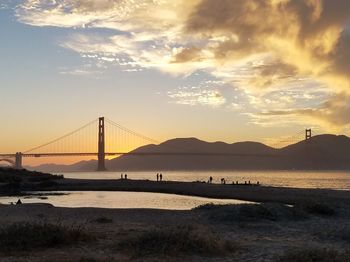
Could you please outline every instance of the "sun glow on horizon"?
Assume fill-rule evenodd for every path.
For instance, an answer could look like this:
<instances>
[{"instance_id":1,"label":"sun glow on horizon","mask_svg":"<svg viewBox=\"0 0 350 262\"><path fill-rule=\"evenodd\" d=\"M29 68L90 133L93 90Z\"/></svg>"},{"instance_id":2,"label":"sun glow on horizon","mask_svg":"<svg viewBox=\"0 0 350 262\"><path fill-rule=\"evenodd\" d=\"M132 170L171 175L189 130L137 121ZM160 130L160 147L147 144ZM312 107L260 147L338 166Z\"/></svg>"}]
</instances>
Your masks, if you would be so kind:
<instances>
[{"instance_id":1,"label":"sun glow on horizon","mask_svg":"<svg viewBox=\"0 0 350 262\"><path fill-rule=\"evenodd\" d=\"M346 0L304 0L228 1L194 0L91 0L87 1L69 0L54 1L46 0L4 0L0 5L1 36L0 51L1 94L5 97L0 106L3 113L0 141L0 152L18 152L57 137L99 115L108 115L129 127L160 141L178 137L196 137L208 141L223 141L228 143L251 140L272 144L307 128L319 129L319 133L336 133L349 134L350 123L350 3ZM108 140L106 150L128 151L144 143L135 141L133 146L126 146ZM96 141L92 139L84 144L85 150L93 150L96 145ZM108 137L118 137L118 134L108 134Z\"/></svg>"}]
</instances>

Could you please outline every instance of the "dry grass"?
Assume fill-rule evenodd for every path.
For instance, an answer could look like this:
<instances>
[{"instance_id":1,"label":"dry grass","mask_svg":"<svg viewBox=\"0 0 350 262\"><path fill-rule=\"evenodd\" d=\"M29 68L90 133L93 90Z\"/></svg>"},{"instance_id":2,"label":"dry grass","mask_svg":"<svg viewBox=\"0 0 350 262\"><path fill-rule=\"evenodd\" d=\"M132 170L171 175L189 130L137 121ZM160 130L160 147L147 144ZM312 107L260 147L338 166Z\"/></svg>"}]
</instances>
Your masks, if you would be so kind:
<instances>
[{"instance_id":1,"label":"dry grass","mask_svg":"<svg viewBox=\"0 0 350 262\"><path fill-rule=\"evenodd\" d=\"M172 255L189 254L212 255L224 255L236 251L238 247L231 242L221 238L216 234L205 228L201 228L190 226L180 226L178 227L168 227L153 229L143 233L125 238L118 243L118 249L127 253L137 255L135 256L158 255Z\"/></svg>"},{"instance_id":2,"label":"dry grass","mask_svg":"<svg viewBox=\"0 0 350 262\"><path fill-rule=\"evenodd\" d=\"M322 203L315 201L309 201L305 202L296 206L296 208L299 208L304 211L311 214L317 215L328 216L332 216L336 214L336 212L335 208L326 203Z\"/></svg>"},{"instance_id":3,"label":"dry grass","mask_svg":"<svg viewBox=\"0 0 350 262\"><path fill-rule=\"evenodd\" d=\"M104 224L109 224L113 222L113 219L105 217L99 217L95 219L90 222Z\"/></svg>"},{"instance_id":4,"label":"dry grass","mask_svg":"<svg viewBox=\"0 0 350 262\"><path fill-rule=\"evenodd\" d=\"M342 241L346 242L350 245L350 224L339 224L335 223L335 224L316 232L315 235L324 241Z\"/></svg>"},{"instance_id":5,"label":"dry grass","mask_svg":"<svg viewBox=\"0 0 350 262\"><path fill-rule=\"evenodd\" d=\"M241 222L251 222L268 221L291 220L299 220L307 218L307 214L303 211L299 209L284 205L280 204L243 204L241 205L224 205L220 206L210 205L206 205L195 208L197 210L204 212L210 221L217 223L223 223L227 224Z\"/></svg>"},{"instance_id":6,"label":"dry grass","mask_svg":"<svg viewBox=\"0 0 350 262\"><path fill-rule=\"evenodd\" d=\"M0 250L5 252L14 251L26 251L39 248L48 248L66 245L73 245L81 241L88 241L94 239L84 231L82 227L70 227L57 224L50 224L44 223L40 224L34 223L14 223L14 224L0 227Z\"/></svg>"},{"instance_id":7,"label":"dry grass","mask_svg":"<svg viewBox=\"0 0 350 262\"><path fill-rule=\"evenodd\" d=\"M341 252L334 250L327 249L313 248L308 249L304 248L306 249L300 249L287 251L287 252L276 259L276 262L348 262L350 253Z\"/></svg>"}]
</instances>

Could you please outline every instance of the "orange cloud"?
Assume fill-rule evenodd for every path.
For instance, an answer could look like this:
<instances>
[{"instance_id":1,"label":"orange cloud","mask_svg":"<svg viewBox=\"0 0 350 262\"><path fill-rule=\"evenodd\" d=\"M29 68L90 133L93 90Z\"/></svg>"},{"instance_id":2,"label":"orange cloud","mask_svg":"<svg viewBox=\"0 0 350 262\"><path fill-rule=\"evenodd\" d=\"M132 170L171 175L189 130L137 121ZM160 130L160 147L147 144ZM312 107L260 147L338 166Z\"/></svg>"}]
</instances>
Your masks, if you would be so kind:
<instances>
[{"instance_id":1,"label":"orange cloud","mask_svg":"<svg viewBox=\"0 0 350 262\"><path fill-rule=\"evenodd\" d=\"M198 0L192 1L178 0L63 0L59 2L46 0L25 0L16 8L16 14L20 22L36 26L44 26L104 28L114 29L116 33L106 37L88 33L74 34L60 42L61 46L74 50L84 55L92 55L101 61L116 63L130 70L141 68L154 69L175 75L189 75L196 71L201 70L233 85L247 95L250 105L244 108L248 114L252 115L260 111L279 112L281 116L293 115L297 121L303 122L306 116L321 125L340 127L350 125L350 120L345 116L348 111L350 88L350 39L349 21L350 17L350 0ZM328 97L328 101L308 93L317 92L320 88ZM304 92L310 99L301 99L296 96L286 97L293 91L298 92L300 98ZM275 95L277 90L285 92L278 99ZM334 105L334 97L343 97ZM218 100L220 104L227 99ZM316 99L311 104L312 96ZM300 102L305 102L303 109ZM266 95L274 98L266 99ZM299 79L309 79L304 82Z\"/></svg>"}]
</instances>

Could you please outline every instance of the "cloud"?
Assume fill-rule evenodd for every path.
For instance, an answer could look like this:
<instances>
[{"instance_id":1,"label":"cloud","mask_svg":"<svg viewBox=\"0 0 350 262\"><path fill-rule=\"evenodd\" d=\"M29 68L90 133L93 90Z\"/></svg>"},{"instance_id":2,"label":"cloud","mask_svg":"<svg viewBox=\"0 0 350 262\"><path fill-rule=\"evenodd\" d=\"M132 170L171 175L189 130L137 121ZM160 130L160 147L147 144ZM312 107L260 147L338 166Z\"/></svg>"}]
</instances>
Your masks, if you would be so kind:
<instances>
[{"instance_id":1,"label":"cloud","mask_svg":"<svg viewBox=\"0 0 350 262\"><path fill-rule=\"evenodd\" d=\"M350 110L349 97L343 93L343 96L341 95L336 96L329 100L325 102L318 109L312 108L301 109L277 110L267 111L253 115L254 121L260 123L264 122L268 124L269 123L273 122L274 119L279 118L283 118L288 121L284 122L288 124L295 122L302 123L306 125L317 125L326 126L330 130L339 131L340 127L345 126L350 122Z\"/></svg>"},{"instance_id":2,"label":"cloud","mask_svg":"<svg viewBox=\"0 0 350 262\"><path fill-rule=\"evenodd\" d=\"M201 59L201 51L199 48L195 47L188 47L190 48L185 48L175 49L176 54L175 52L173 63L184 63L192 61L200 61Z\"/></svg>"},{"instance_id":3,"label":"cloud","mask_svg":"<svg viewBox=\"0 0 350 262\"><path fill-rule=\"evenodd\" d=\"M16 8L16 14L19 20L24 23L36 26L78 27L97 26L101 23L106 24L111 23L115 26L122 27L121 21L129 18L132 13L141 8L146 1L142 0L133 0L134 4L130 5L131 1L119 0L62 0L58 1L54 0L26 0Z\"/></svg>"},{"instance_id":4,"label":"cloud","mask_svg":"<svg viewBox=\"0 0 350 262\"><path fill-rule=\"evenodd\" d=\"M225 41L213 48L216 59L225 61L249 56L258 53L268 53L279 60L287 66L295 67L297 73L309 75L321 79L329 84L333 83L334 78L338 78L337 87L349 93L350 88L348 76L349 72L347 63L340 59L348 56L349 42L345 28L350 18L350 2L346 0L272 0L268 1L256 0L247 1L243 0L232 1L228 0L221 0L215 1L203 0L193 11L188 20L186 26L187 31L200 37L217 37L221 35L227 35L231 36Z\"/></svg>"},{"instance_id":5,"label":"cloud","mask_svg":"<svg viewBox=\"0 0 350 262\"><path fill-rule=\"evenodd\" d=\"M104 64L99 63L93 64L84 64L83 66L75 68L71 68L63 67L59 68L60 72L59 73L63 75L68 75L82 77L87 77L95 79L99 79L102 73L103 65Z\"/></svg>"},{"instance_id":6,"label":"cloud","mask_svg":"<svg viewBox=\"0 0 350 262\"><path fill-rule=\"evenodd\" d=\"M226 104L226 100L218 90L205 89L196 87L182 87L168 93L168 96L174 100L176 104L189 105L193 106L198 105L216 107Z\"/></svg>"},{"instance_id":7,"label":"cloud","mask_svg":"<svg viewBox=\"0 0 350 262\"><path fill-rule=\"evenodd\" d=\"M350 119L346 116L350 99L350 33L349 29L350 11L350 1L346 0L197 0L190 1L186 0L24 0L16 7L16 16L20 22L35 26L53 26L71 28L86 28L95 29L94 33L79 30L80 33L73 32L59 43L62 47L73 50L84 56L94 56L96 60L119 65L125 71L133 72L144 69L156 70L178 76L188 76L199 71L204 71L214 77L239 89L242 94L241 100L232 102L223 94L218 95L215 85L204 90L175 90L170 95L182 103L193 104L210 104L221 105L229 103L241 104L254 123L260 124L268 118L271 123L280 124L272 115L278 115L284 118L286 122L295 121L301 123L311 120L325 126L343 127L350 124ZM110 34L100 34L99 29L113 29Z\"/></svg>"}]
</instances>

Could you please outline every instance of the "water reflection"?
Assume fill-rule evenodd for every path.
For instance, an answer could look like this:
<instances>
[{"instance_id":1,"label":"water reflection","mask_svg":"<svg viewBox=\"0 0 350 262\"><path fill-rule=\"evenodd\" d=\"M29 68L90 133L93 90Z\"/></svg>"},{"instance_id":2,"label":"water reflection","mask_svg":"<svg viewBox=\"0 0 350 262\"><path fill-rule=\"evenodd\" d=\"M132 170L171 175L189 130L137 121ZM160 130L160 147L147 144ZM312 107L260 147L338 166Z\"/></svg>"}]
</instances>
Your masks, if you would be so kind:
<instances>
[{"instance_id":1,"label":"water reflection","mask_svg":"<svg viewBox=\"0 0 350 262\"><path fill-rule=\"evenodd\" d=\"M188 210L201 205L210 203L219 204L234 204L249 203L245 201L235 200L211 199L207 198L186 196L169 194L157 193L129 192L116 192L94 191L76 191L74 192L59 192L59 194L47 194L32 195L29 197L21 197L22 203L50 203L58 207L87 207L110 208L146 208L157 209L180 210ZM11 202L16 202L19 197L0 197L0 203L4 204L8 204Z\"/></svg>"}]
</instances>

